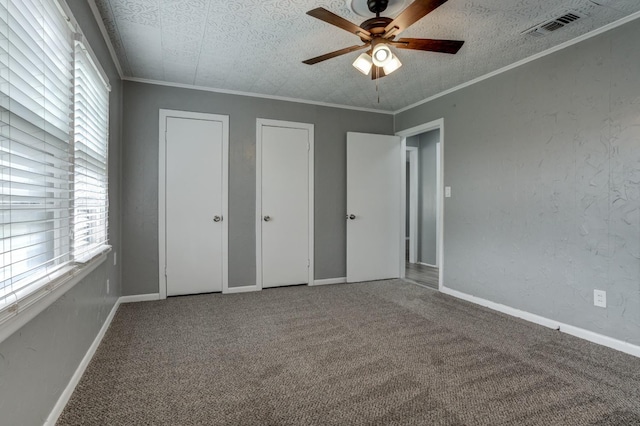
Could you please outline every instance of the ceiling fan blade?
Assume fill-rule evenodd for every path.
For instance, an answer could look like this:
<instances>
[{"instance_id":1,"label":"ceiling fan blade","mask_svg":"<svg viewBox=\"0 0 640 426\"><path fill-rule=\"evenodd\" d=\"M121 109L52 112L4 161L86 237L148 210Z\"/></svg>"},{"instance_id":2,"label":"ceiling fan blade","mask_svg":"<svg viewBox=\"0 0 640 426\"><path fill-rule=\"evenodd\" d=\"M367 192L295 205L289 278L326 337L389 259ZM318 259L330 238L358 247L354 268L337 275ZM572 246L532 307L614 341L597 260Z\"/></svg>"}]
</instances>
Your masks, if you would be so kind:
<instances>
[{"instance_id":1,"label":"ceiling fan blade","mask_svg":"<svg viewBox=\"0 0 640 426\"><path fill-rule=\"evenodd\" d=\"M382 67L378 67L375 65L372 66L371 72L372 80L376 80L374 79L385 77L386 75L383 68Z\"/></svg>"},{"instance_id":2,"label":"ceiling fan blade","mask_svg":"<svg viewBox=\"0 0 640 426\"><path fill-rule=\"evenodd\" d=\"M402 38L396 41L388 42L398 48L428 51L453 54L457 53L464 43L464 41L450 40L427 39L413 38Z\"/></svg>"},{"instance_id":3,"label":"ceiling fan blade","mask_svg":"<svg viewBox=\"0 0 640 426\"><path fill-rule=\"evenodd\" d=\"M387 37L400 32L404 30L447 1L448 0L416 0L402 12L390 23L385 28L385 32L383 37L387 38Z\"/></svg>"},{"instance_id":4,"label":"ceiling fan blade","mask_svg":"<svg viewBox=\"0 0 640 426\"><path fill-rule=\"evenodd\" d=\"M371 40L371 33L355 24L321 7L308 11L307 14L313 17L338 27L356 35L366 40Z\"/></svg>"},{"instance_id":5,"label":"ceiling fan blade","mask_svg":"<svg viewBox=\"0 0 640 426\"><path fill-rule=\"evenodd\" d=\"M363 49L369 47L370 45L369 43L362 45L356 45L352 46L332 52L316 57L303 61L304 64L312 65L335 57L355 51Z\"/></svg>"}]
</instances>

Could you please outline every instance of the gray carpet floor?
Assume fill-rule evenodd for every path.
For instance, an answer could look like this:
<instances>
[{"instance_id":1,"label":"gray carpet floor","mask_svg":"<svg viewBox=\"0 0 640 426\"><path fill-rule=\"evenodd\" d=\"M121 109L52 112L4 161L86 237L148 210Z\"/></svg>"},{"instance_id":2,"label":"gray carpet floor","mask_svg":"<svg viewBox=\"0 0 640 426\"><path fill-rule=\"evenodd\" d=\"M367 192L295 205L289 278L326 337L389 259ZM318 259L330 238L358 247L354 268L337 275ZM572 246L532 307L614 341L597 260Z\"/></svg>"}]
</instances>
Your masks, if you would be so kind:
<instances>
[{"instance_id":1,"label":"gray carpet floor","mask_svg":"<svg viewBox=\"0 0 640 426\"><path fill-rule=\"evenodd\" d=\"M287 287L242 294L186 296L159 301L121 305L106 335L59 420L58 425L490 425L640 425L640 359L551 330L515 319L400 280L315 287Z\"/></svg>"}]
</instances>

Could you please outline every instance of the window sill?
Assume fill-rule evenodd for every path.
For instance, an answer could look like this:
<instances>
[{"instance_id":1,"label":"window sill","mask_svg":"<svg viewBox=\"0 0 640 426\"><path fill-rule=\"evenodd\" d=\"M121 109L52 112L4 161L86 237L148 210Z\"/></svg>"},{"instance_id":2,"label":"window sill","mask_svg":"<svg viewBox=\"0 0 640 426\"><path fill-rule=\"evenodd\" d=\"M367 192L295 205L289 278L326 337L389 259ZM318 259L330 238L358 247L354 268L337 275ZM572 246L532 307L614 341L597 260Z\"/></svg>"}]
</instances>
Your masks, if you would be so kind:
<instances>
[{"instance_id":1,"label":"window sill","mask_svg":"<svg viewBox=\"0 0 640 426\"><path fill-rule=\"evenodd\" d=\"M86 277L106 260L108 254L111 250L111 246L103 246L90 257L86 257L83 262L75 262L59 271L56 278L24 297L0 310L0 343L17 331Z\"/></svg>"},{"instance_id":2,"label":"window sill","mask_svg":"<svg viewBox=\"0 0 640 426\"><path fill-rule=\"evenodd\" d=\"M89 264L96 258L102 255L102 254L106 254L110 252L112 248L110 245L103 245L96 247L81 257L76 257L74 260L75 264L80 265L85 265Z\"/></svg>"}]
</instances>

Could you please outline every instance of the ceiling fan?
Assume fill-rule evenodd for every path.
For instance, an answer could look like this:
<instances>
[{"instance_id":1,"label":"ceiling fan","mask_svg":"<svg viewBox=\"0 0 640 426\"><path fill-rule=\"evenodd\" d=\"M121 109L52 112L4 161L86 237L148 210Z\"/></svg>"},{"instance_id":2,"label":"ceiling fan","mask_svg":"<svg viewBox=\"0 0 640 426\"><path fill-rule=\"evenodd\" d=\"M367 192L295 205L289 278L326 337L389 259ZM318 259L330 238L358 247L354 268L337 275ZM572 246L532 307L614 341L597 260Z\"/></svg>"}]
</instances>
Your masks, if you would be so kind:
<instances>
[{"instance_id":1,"label":"ceiling fan","mask_svg":"<svg viewBox=\"0 0 640 426\"><path fill-rule=\"evenodd\" d=\"M370 48L367 52L360 55L352 65L366 76L373 68L372 79L380 78L391 73L402 65L397 57L391 51L389 46L406 49L456 54L465 41L412 38L402 38L394 40L397 35L447 1L448 0L416 0L411 4L394 19L380 16L386 9L390 0L367 0L368 9L377 16L366 20L359 26L321 7L308 11L308 15L343 29L358 36L364 44L351 46L303 61L304 64L312 65L345 54L363 49Z\"/></svg>"}]
</instances>

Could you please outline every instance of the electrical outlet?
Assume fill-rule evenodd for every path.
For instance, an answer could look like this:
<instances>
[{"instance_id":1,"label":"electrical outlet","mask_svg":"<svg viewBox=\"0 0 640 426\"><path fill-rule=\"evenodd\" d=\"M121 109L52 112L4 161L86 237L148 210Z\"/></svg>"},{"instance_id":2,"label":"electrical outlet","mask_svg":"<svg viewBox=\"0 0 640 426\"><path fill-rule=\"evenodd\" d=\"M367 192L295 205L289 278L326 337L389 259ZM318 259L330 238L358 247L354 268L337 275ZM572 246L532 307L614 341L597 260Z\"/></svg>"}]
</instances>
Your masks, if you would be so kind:
<instances>
[{"instance_id":1,"label":"electrical outlet","mask_svg":"<svg viewBox=\"0 0 640 426\"><path fill-rule=\"evenodd\" d=\"M603 307L601 308L606 308L606 291L602 290L594 290L594 306Z\"/></svg>"},{"instance_id":2,"label":"electrical outlet","mask_svg":"<svg viewBox=\"0 0 640 426\"><path fill-rule=\"evenodd\" d=\"M110 282L108 278L106 281L106 291L108 295L110 291Z\"/></svg>"},{"instance_id":3,"label":"electrical outlet","mask_svg":"<svg viewBox=\"0 0 640 426\"><path fill-rule=\"evenodd\" d=\"M117 262L117 252L114 252L113 257L113 265L116 266Z\"/></svg>"},{"instance_id":4,"label":"electrical outlet","mask_svg":"<svg viewBox=\"0 0 640 426\"><path fill-rule=\"evenodd\" d=\"M450 198L451 196L451 187L449 186L445 186L445 196L446 198Z\"/></svg>"}]
</instances>

